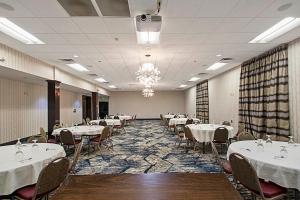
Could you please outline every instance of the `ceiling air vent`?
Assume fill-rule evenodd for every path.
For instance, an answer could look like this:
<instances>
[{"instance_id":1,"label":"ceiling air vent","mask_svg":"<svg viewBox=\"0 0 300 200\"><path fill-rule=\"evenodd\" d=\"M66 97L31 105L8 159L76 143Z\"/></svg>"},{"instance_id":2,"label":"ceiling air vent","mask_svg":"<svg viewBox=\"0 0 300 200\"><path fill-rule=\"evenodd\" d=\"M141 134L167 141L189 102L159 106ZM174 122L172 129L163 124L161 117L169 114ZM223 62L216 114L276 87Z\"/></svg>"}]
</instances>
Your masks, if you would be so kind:
<instances>
[{"instance_id":1,"label":"ceiling air vent","mask_svg":"<svg viewBox=\"0 0 300 200\"><path fill-rule=\"evenodd\" d=\"M223 58L219 61L222 62L228 62L233 60L233 58L225 58L227 57Z\"/></svg>"},{"instance_id":2,"label":"ceiling air vent","mask_svg":"<svg viewBox=\"0 0 300 200\"><path fill-rule=\"evenodd\" d=\"M130 12L128 2L128 0L96 0L96 2L103 16L117 16L130 17Z\"/></svg>"},{"instance_id":3,"label":"ceiling air vent","mask_svg":"<svg viewBox=\"0 0 300 200\"><path fill-rule=\"evenodd\" d=\"M63 58L58 60L61 60L59 61L68 62L76 62L72 59L68 58Z\"/></svg>"},{"instance_id":4,"label":"ceiling air vent","mask_svg":"<svg viewBox=\"0 0 300 200\"><path fill-rule=\"evenodd\" d=\"M88 74L88 76L95 77L99 76L96 74Z\"/></svg>"},{"instance_id":5,"label":"ceiling air vent","mask_svg":"<svg viewBox=\"0 0 300 200\"><path fill-rule=\"evenodd\" d=\"M68 13L71 16L98 16L98 15L91 0L58 0L58 1L61 5Z\"/></svg>"}]
</instances>

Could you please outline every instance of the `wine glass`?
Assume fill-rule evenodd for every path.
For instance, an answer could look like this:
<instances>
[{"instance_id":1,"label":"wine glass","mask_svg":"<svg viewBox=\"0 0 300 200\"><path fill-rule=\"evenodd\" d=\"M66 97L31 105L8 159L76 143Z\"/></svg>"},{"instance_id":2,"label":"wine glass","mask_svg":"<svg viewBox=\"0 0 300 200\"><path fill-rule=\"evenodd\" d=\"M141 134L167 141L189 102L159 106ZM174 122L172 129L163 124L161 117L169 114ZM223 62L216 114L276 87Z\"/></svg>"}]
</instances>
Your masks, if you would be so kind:
<instances>
[{"instance_id":1,"label":"wine glass","mask_svg":"<svg viewBox=\"0 0 300 200\"><path fill-rule=\"evenodd\" d=\"M269 135L265 135L267 136L266 143L266 147L271 147L273 142L272 143L271 136Z\"/></svg>"},{"instance_id":2,"label":"wine glass","mask_svg":"<svg viewBox=\"0 0 300 200\"><path fill-rule=\"evenodd\" d=\"M258 139L257 144L257 148L259 151L263 151L264 148L263 141L262 139Z\"/></svg>"},{"instance_id":3,"label":"wine glass","mask_svg":"<svg viewBox=\"0 0 300 200\"><path fill-rule=\"evenodd\" d=\"M32 145L33 148L38 146L37 141L37 139L32 140L34 143Z\"/></svg>"},{"instance_id":4,"label":"wine glass","mask_svg":"<svg viewBox=\"0 0 300 200\"><path fill-rule=\"evenodd\" d=\"M295 144L294 139L293 141L293 136L289 136L289 140L288 143L290 146L294 146Z\"/></svg>"}]
</instances>

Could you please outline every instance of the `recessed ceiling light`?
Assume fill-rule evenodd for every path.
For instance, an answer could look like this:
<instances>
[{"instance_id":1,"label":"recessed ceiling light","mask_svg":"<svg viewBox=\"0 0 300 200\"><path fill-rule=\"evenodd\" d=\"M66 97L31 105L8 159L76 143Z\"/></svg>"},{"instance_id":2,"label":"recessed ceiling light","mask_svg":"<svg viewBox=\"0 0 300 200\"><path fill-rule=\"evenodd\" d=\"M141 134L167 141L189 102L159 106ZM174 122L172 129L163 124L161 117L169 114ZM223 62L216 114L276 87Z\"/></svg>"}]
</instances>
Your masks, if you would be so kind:
<instances>
[{"instance_id":1,"label":"recessed ceiling light","mask_svg":"<svg viewBox=\"0 0 300 200\"><path fill-rule=\"evenodd\" d=\"M89 70L85 68L85 67L78 63L72 63L70 64L65 64L68 66L76 70L81 72L85 71L89 71Z\"/></svg>"},{"instance_id":2,"label":"recessed ceiling light","mask_svg":"<svg viewBox=\"0 0 300 200\"><path fill-rule=\"evenodd\" d=\"M97 62L101 63L103 61L100 60Z\"/></svg>"},{"instance_id":3,"label":"recessed ceiling light","mask_svg":"<svg viewBox=\"0 0 300 200\"><path fill-rule=\"evenodd\" d=\"M228 63L217 62L215 63L206 69L209 70L216 70L226 65Z\"/></svg>"},{"instance_id":4,"label":"recessed ceiling light","mask_svg":"<svg viewBox=\"0 0 300 200\"><path fill-rule=\"evenodd\" d=\"M141 32L138 31L136 32L137 36L137 40L138 44L158 44L159 42L160 32Z\"/></svg>"},{"instance_id":5,"label":"recessed ceiling light","mask_svg":"<svg viewBox=\"0 0 300 200\"><path fill-rule=\"evenodd\" d=\"M193 77L191 78L187 81L194 82L200 80L200 78L198 77Z\"/></svg>"},{"instance_id":6,"label":"recessed ceiling light","mask_svg":"<svg viewBox=\"0 0 300 200\"><path fill-rule=\"evenodd\" d=\"M40 40L30 33L26 31L6 18L0 17L0 31L15 39L16 39L26 44L46 44Z\"/></svg>"},{"instance_id":7,"label":"recessed ceiling light","mask_svg":"<svg viewBox=\"0 0 300 200\"><path fill-rule=\"evenodd\" d=\"M183 84L182 84L178 87L181 88L187 87L187 85Z\"/></svg>"},{"instance_id":8,"label":"recessed ceiling light","mask_svg":"<svg viewBox=\"0 0 300 200\"><path fill-rule=\"evenodd\" d=\"M145 57L151 57L151 55L150 54L146 54Z\"/></svg>"},{"instance_id":9,"label":"recessed ceiling light","mask_svg":"<svg viewBox=\"0 0 300 200\"><path fill-rule=\"evenodd\" d=\"M300 18L288 17L286 18L285 18L270 28L259 35L249 42L250 43L265 43L269 42L278 37L286 33L300 25Z\"/></svg>"},{"instance_id":10,"label":"recessed ceiling light","mask_svg":"<svg viewBox=\"0 0 300 200\"><path fill-rule=\"evenodd\" d=\"M221 54L217 54L216 57L222 57L222 55Z\"/></svg>"},{"instance_id":11,"label":"recessed ceiling light","mask_svg":"<svg viewBox=\"0 0 300 200\"><path fill-rule=\"evenodd\" d=\"M96 78L95 80L101 83L107 83L109 81L107 81L103 78Z\"/></svg>"},{"instance_id":12,"label":"recessed ceiling light","mask_svg":"<svg viewBox=\"0 0 300 200\"><path fill-rule=\"evenodd\" d=\"M79 56L75 54L73 56L74 58L78 58Z\"/></svg>"},{"instance_id":13,"label":"recessed ceiling light","mask_svg":"<svg viewBox=\"0 0 300 200\"><path fill-rule=\"evenodd\" d=\"M109 85L109 88L114 88L112 89L118 88L114 85Z\"/></svg>"}]
</instances>

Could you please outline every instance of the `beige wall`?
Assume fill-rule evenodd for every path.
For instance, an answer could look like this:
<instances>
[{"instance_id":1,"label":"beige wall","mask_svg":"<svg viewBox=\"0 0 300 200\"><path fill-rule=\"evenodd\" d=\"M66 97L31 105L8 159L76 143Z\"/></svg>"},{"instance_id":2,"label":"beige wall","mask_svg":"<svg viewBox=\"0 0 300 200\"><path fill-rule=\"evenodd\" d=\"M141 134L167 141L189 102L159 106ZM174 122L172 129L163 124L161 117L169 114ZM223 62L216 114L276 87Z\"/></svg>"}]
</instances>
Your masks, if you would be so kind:
<instances>
[{"instance_id":1,"label":"beige wall","mask_svg":"<svg viewBox=\"0 0 300 200\"><path fill-rule=\"evenodd\" d=\"M34 135L39 133L39 128L44 127L47 131L47 121L48 117L47 110L48 110L47 103L47 87L44 85L30 83L26 83L18 80L12 80L4 78L0 78L0 143L2 143L29 136ZM67 90L61 90L60 107L61 112L60 117L62 123L70 125L73 123L80 123L82 118L82 94ZM76 108L76 113L72 112L74 108Z\"/></svg>"},{"instance_id":2,"label":"beige wall","mask_svg":"<svg viewBox=\"0 0 300 200\"><path fill-rule=\"evenodd\" d=\"M150 98L146 98L142 96L142 91L136 92L111 92L109 99L109 114L117 114L115 113L123 114L128 114L132 115L137 114L137 118L159 118L159 114L164 114L169 112L180 113L184 113L185 110L184 105L185 97L183 91L177 91L171 92L167 91L155 92L154 96Z\"/></svg>"},{"instance_id":3,"label":"beige wall","mask_svg":"<svg viewBox=\"0 0 300 200\"><path fill-rule=\"evenodd\" d=\"M32 135L39 133L39 127L47 127L47 90L46 86L39 85L26 83L19 81L12 80L0 78L0 143L6 142Z\"/></svg>"},{"instance_id":4,"label":"beige wall","mask_svg":"<svg viewBox=\"0 0 300 200\"><path fill-rule=\"evenodd\" d=\"M186 90L185 91L185 113L189 115L190 116L196 116L196 86L190 88Z\"/></svg>"},{"instance_id":5,"label":"beige wall","mask_svg":"<svg viewBox=\"0 0 300 200\"><path fill-rule=\"evenodd\" d=\"M65 90L61 90L60 95L60 120L64 125L68 125L77 124L82 122L82 95L81 93L77 93L70 91Z\"/></svg>"},{"instance_id":6,"label":"beige wall","mask_svg":"<svg viewBox=\"0 0 300 200\"><path fill-rule=\"evenodd\" d=\"M213 78L208 81L209 99L209 117L210 123L214 122L219 123L222 121L233 121L233 125L236 131L237 130L238 124L238 118L239 96L239 88L240 70L240 66Z\"/></svg>"}]
</instances>

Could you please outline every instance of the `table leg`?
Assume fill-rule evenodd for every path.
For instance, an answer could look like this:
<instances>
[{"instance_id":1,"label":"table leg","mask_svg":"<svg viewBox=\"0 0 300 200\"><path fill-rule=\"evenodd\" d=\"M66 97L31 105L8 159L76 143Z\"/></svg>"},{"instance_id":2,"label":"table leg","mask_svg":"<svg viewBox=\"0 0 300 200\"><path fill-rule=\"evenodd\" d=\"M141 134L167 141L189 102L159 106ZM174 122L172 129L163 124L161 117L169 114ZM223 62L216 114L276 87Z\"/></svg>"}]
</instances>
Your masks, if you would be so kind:
<instances>
[{"instance_id":1,"label":"table leg","mask_svg":"<svg viewBox=\"0 0 300 200\"><path fill-rule=\"evenodd\" d=\"M202 143L203 147L203 154L205 154L205 142Z\"/></svg>"}]
</instances>

